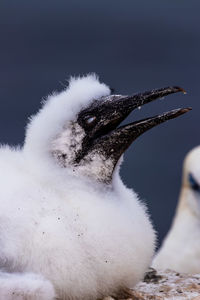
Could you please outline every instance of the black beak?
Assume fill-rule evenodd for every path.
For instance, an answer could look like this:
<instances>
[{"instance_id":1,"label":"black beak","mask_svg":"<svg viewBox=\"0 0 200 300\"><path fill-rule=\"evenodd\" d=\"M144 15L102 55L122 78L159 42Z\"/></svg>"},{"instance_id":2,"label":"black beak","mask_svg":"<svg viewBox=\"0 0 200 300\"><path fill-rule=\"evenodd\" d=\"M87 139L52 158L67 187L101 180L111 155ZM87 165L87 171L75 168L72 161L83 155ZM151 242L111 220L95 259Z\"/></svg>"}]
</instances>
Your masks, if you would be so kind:
<instances>
[{"instance_id":1,"label":"black beak","mask_svg":"<svg viewBox=\"0 0 200 300\"><path fill-rule=\"evenodd\" d=\"M136 138L143 134L146 131L160 124L169 120L177 117L191 110L191 108L185 108L181 109L177 109L149 118L148 118L135 122L129 124L118 128L107 134L102 136L95 140L92 148L99 148L99 145L103 150L104 155L107 158L113 157L113 159L116 163L120 157Z\"/></svg>"},{"instance_id":2,"label":"black beak","mask_svg":"<svg viewBox=\"0 0 200 300\"><path fill-rule=\"evenodd\" d=\"M118 96L112 95L114 96L109 96L111 99L112 103L112 107L121 111L129 113L133 111L136 108L153 101L159 98L162 98L166 96L174 93L181 92L186 93L182 88L178 87L174 86L176 87L169 87L158 89L153 90L142 93L132 95L128 96ZM116 97L119 98L115 101L113 101L112 97Z\"/></svg>"},{"instance_id":3,"label":"black beak","mask_svg":"<svg viewBox=\"0 0 200 300\"><path fill-rule=\"evenodd\" d=\"M148 118L117 128L120 123L135 109L147 103L174 93L181 92L186 93L181 87L167 87L165 88L157 89L129 96L116 95L112 95L96 100L87 108L80 112L78 118L78 122L85 130L87 134L83 142L82 149L77 158L76 163L79 163L80 161L88 152L95 151L103 155L104 157L112 159L115 166L120 157L135 139L149 129L168 120L175 118L191 110L191 108L186 108L173 110L154 117ZM86 118L95 117L93 122L89 125L85 122Z\"/></svg>"}]
</instances>

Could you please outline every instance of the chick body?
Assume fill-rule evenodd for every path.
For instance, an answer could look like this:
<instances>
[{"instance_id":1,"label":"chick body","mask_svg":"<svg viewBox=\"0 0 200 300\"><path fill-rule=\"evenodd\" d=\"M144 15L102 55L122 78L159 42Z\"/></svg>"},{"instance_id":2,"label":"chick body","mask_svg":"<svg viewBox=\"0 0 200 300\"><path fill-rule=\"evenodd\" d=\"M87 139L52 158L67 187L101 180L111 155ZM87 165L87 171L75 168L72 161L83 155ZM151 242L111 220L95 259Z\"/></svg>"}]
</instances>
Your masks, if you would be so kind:
<instances>
[{"instance_id":1,"label":"chick body","mask_svg":"<svg viewBox=\"0 0 200 300\"><path fill-rule=\"evenodd\" d=\"M147 213L146 208L140 201L135 193L123 184L119 175L119 164L115 169L112 181L109 185L95 180L95 175L91 178L84 176L83 172L74 171L74 166L64 167L60 165L51 151L55 146L55 142L62 131L67 129L80 109L89 103L93 98L108 95L110 92L107 86L100 84L95 75L82 78L72 79L68 89L60 94L50 96L36 116L32 117L27 129L25 144L22 148L15 149L7 146L2 146L0 153L0 168L1 172L0 195L0 270L1 268L0 285L4 282L7 289L0 289L0 300L7 290L8 299L35 299L41 300L59 299L96 299L112 294L129 287L133 287L143 276L151 261L154 252L155 234ZM27 286L23 281L22 274L28 282L30 276L35 276L36 280L31 277L29 284L34 288L27 291ZM74 137L71 131L73 142L81 143L82 135ZM13 275L14 281L7 277L7 272ZM18 288L18 298L16 296L16 282L19 282ZM73 151L67 142L67 151ZM94 170L101 167L98 161ZM43 290L39 289L44 281Z\"/></svg>"}]
</instances>

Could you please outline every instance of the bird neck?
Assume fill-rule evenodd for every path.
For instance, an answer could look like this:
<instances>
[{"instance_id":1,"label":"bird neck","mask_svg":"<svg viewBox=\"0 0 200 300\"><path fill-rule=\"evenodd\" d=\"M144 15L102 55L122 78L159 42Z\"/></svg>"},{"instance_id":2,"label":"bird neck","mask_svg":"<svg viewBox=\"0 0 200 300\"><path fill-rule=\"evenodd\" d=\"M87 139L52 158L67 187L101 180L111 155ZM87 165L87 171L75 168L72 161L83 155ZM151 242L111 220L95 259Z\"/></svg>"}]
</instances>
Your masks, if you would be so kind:
<instances>
[{"instance_id":1,"label":"bird neck","mask_svg":"<svg viewBox=\"0 0 200 300\"><path fill-rule=\"evenodd\" d=\"M181 190L178 206L177 207L175 219L182 219L184 215L185 220L186 219L190 219L190 222L199 222L200 224L200 204L199 200L196 196L194 192L188 187L187 186L183 186Z\"/></svg>"}]
</instances>

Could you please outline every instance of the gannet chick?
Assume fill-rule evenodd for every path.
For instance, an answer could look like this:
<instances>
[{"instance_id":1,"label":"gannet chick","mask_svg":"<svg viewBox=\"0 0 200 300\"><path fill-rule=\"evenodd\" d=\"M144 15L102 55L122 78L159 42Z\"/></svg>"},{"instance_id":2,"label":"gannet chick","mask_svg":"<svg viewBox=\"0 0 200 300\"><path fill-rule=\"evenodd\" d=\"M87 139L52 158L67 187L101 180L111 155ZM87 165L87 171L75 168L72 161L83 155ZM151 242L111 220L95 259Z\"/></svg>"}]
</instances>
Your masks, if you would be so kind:
<instances>
[{"instance_id":1,"label":"gannet chick","mask_svg":"<svg viewBox=\"0 0 200 300\"><path fill-rule=\"evenodd\" d=\"M179 109L119 127L118 126L135 108L163 96L181 91L180 87L170 87L130 96L110 95L110 89L93 75L80 78L72 78L67 89L60 93L51 95L44 103L40 111L30 119L23 148L15 149L5 146L0 149L0 168L1 172L0 193L0 299L39 299L74 299L98 299L108 295L115 295L129 287L133 287L143 276L153 257L155 242L155 233L149 218L146 208L135 193L123 184L119 175L119 166L122 154L137 137L147 130L161 123L185 113L189 109Z\"/></svg>"},{"instance_id":2,"label":"gannet chick","mask_svg":"<svg viewBox=\"0 0 200 300\"><path fill-rule=\"evenodd\" d=\"M153 266L158 269L172 269L179 272L192 273L190 274L200 273L200 197L200 145L189 152L184 161L183 174L182 186L180 194L180 197L176 212L172 225L164 241L153 262Z\"/></svg>"}]
</instances>

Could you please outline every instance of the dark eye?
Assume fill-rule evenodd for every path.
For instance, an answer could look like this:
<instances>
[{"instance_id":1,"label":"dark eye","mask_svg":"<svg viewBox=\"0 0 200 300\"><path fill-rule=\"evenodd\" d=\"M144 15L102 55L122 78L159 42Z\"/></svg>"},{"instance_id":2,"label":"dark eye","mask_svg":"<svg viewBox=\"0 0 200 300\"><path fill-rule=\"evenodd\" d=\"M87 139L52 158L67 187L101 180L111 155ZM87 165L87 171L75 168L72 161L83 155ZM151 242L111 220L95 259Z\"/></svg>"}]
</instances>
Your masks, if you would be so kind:
<instances>
[{"instance_id":1,"label":"dark eye","mask_svg":"<svg viewBox=\"0 0 200 300\"><path fill-rule=\"evenodd\" d=\"M195 180L194 176L190 173L188 175L188 180L191 188L196 191L200 192L200 186L196 180Z\"/></svg>"},{"instance_id":2,"label":"dark eye","mask_svg":"<svg viewBox=\"0 0 200 300\"><path fill-rule=\"evenodd\" d=\"M96 121L96 117L94 116L86 116L84 119L86 124L89 126L90 126L94 125Z\"/></svg>"}]
</instances>

